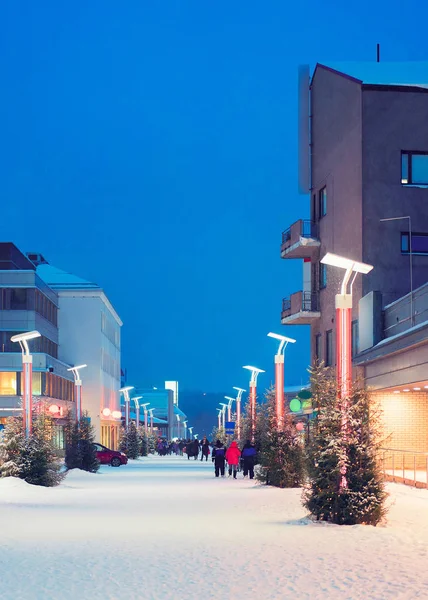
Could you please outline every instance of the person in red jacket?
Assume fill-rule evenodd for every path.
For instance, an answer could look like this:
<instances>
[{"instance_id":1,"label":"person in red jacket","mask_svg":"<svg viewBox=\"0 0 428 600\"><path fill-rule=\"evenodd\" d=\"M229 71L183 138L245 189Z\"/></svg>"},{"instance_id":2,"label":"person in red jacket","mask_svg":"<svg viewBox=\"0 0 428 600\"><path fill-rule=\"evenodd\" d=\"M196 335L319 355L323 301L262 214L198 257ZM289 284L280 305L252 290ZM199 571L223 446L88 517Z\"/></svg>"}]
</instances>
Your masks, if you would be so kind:
<instances>
[{"instance_id":1,"label":"person in red jacket","mask_svg":"<svg viewBox=\"0 0 428 600\"><path fill-rule=\"evenodd\" d=\"M230 446L226 452L226 461L228 462L229 472L229 476L231 476L233 470L233 478L236 479L238 466L241 453L239 449L236 441L233 441Z\"/></svg>"}]
</instances>

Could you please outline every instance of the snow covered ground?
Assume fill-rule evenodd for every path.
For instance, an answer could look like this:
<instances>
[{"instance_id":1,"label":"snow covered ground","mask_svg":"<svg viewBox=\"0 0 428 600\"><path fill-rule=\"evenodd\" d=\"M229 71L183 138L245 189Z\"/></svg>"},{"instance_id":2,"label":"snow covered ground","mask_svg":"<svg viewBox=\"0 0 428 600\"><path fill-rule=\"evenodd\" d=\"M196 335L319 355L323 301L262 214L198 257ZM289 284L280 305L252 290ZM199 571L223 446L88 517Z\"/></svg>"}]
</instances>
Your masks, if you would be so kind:
<instances>
[{"instance_id":1,"label":"snow covered ground","mask_svg":"<svg viewBox=\"0 0 428 600\"><path fill-rule=\"evenodd\" d=\"M0 599L5 600L171 600L202 600L341 599L428 599L428 492L389 483L392 504L387 525L383 527L343 527L309 523L300 504L300 491L268 488L246 480L214 479L211 463L188 461L184 458L152 457L115 469L104 466L97 476L73 471L60 487L52 489L38 488L14 479L0 479Z\"/></svg>"}]
</instances>

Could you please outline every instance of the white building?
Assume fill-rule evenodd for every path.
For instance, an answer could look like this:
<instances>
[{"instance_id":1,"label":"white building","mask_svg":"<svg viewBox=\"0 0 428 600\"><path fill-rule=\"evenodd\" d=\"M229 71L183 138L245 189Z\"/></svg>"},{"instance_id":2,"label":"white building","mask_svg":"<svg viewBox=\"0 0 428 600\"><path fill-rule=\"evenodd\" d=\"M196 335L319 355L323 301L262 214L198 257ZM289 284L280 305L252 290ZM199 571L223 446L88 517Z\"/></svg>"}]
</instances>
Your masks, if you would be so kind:
<instances>
[{"instance_id":1,"label":"white building","mask_svg":"<svg viewBox=\"0 0 428 600\"><path fill-rule=\"evenodd\" d=\"M82 408L88 412L96 433L96 439L108 447L116 449L121 421L119 389L120 385L120 337L122 322L102 289L97 285L54 267L41 260L39 265L32 254L32 259L37 265L37 274L57 293L59 305L58 318L59 341L58 356L60 360L72 365L86 364L88 366L80 371L82 382Z\"/></svg>"}]
</instances>

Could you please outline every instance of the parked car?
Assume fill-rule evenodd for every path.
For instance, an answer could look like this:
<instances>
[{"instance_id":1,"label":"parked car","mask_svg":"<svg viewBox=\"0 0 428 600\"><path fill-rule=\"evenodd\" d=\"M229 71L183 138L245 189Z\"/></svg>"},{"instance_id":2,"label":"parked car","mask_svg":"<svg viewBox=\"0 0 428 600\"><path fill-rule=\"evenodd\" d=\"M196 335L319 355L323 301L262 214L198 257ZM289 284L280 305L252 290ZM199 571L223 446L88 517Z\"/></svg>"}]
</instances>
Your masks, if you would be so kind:
<instances>
[{"instance_id":1,"label":"parked car","mask_svg":"<svg viewBox=\"0 0 428 600\"><path fill-rule=\"evenodd\" d=\"M94 444L96 449L96 453L98 461L102 464L109 464L114 467L118 467L122 465L126 465L128 461L127 455L119 451L112 450L98 443Z\"/></svg>"}]
</instances>

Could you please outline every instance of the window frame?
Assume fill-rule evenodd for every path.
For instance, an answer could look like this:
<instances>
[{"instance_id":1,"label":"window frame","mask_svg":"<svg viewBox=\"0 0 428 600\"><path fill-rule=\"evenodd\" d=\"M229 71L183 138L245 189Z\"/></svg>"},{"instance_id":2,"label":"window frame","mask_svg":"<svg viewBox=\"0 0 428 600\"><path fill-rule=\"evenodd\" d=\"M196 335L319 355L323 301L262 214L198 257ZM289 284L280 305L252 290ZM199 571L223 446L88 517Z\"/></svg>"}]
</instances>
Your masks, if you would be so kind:
<instances>
[{"instance_id":1,"label":"window frame","mask_svg":"<svg viewBox=\"0 0 428 600\"><path fill-rule=\"evenodd\" d=\"M322 335L323 334L319 333L315 335L315 356L316 360L320 362L322 359Z\"/></svg>"},{"instance_id":2,"label":"window frame","mask_svg":"<svg viewBox=\"0 0 428 600\"><path fill-rule=\"evenodd\" d=\"M358 354L359 350L358 351L359 338L358 323L358 319L352 321L351 328L351 350L352 358L353 358Z\"/></svg>"},{"instance_id":3,"label":"window frame","mask_svg":"<svg viewBox=\"0 0 428 600\"><path fill-rule=\"evenodd\" d=\"M401 152L401 185L406 186L428 186L428 181L424 182L413 182L413 173L412 156L426 156L428 162L428 151L419 151L407 150ZM403 161L407 158L407 181L403 176Z\"/></svg>"},{"instance_id":4,"label":"window frame","mask_svg":"<svg viewBox=\"0 0 428 600\"><path fill-rule=\"evenodd\" d=\"M410 234L407 230L406 232L401 232L400 240L401 246L400 250L402 255L406 255L406 256L410 255ZM428 256L428 246L426 251L416 251L413 249L414 243L414 239L418 237L421 238L427 238L428 243L428 233L412 232L411 236L412 244L412 249L411 254L413 255ZM403 241L405 238L407 241L407 245L408 249L406 250L403 249Z\"/></svg>"},{"instance_id":5,"label":"window frame","mask_svg":"<svg viewBox=\"0 0 428 600\"><path fill-rule=\"evenodd\" d=\"M319 219L320 219L327 215L327 186L325 185L319 190L318 195L318 203Z\"/></svg>"},{"instance_id":6,"label":"window frame","mask_svg":"<svg viewBox=\"0 0 428 600\"><path fill-rule=\"evenodd\" d=\"M325 366L332 366L333 364L333 330L331 329L326 331L325 338Z\"/></svg>"},{"instance_id":7,"label":"window frame","mask_svg":"<svg viewBox=\"0 0 428 600\"><path fill-rule=\"evenodd\" d=\"M319 289L321 290L326 288L327 286L328 280L328 276L327 265L325 264L320 262L319 265L319 272L318 281ZM323 278L323 274L325 274L325 278Z\"/></svg>"}]
</instances>

